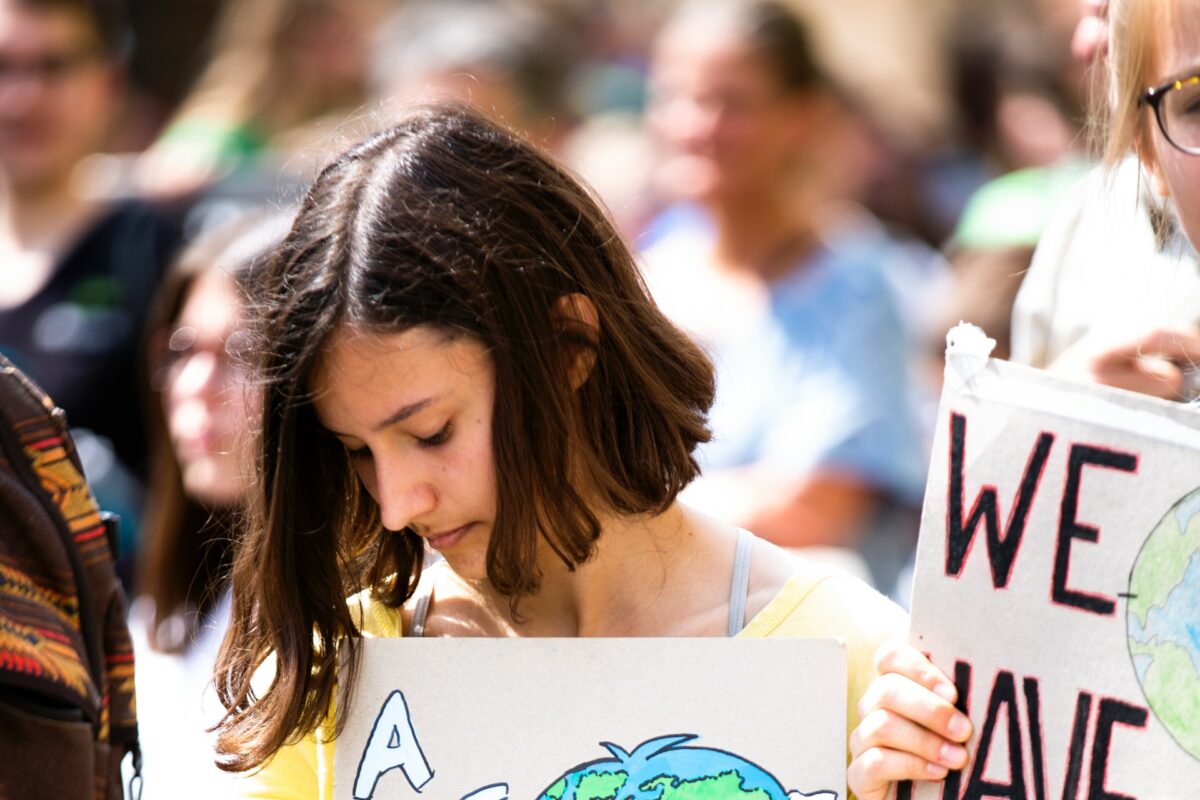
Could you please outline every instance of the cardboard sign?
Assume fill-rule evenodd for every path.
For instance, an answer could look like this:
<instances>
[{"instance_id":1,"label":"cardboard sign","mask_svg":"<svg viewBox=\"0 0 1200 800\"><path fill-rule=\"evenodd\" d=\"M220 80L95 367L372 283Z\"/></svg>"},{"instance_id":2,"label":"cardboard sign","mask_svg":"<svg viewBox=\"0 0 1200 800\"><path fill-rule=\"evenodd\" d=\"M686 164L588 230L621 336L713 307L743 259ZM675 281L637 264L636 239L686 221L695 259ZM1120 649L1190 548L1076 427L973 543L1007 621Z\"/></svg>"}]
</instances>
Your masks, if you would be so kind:
<instances>
[{"instance_id":1,"label":"cardboard sign","mask_svg":"<svg viewBox=\"0 0 1200 800\"><path fill-rule=\"evenodd\" d=\"M911 641L954 679L975 729L969 766L942 783L902 789L900 798L1050 800L1167 800L1200 797L1200 411L1127 393L1057 380L1045 373L987 359L987 349L962 341L971 331L953 330L921 528L914 588Z\"/></svg>"},{"instance_id":2,"label":"cardboard sign","mask_svg":"<svg viewBox=\"0 0 1200 800\"><path fill-rule=\"evenodd\" d=\"M336 740L334 793L336 798L435 798L441 800L600 800L607 798L746 798L750 800L844 800L846 661L841 643L815 639L440 639L364 639L362 667L344 734Z\"/></svg>"}]
</instances>

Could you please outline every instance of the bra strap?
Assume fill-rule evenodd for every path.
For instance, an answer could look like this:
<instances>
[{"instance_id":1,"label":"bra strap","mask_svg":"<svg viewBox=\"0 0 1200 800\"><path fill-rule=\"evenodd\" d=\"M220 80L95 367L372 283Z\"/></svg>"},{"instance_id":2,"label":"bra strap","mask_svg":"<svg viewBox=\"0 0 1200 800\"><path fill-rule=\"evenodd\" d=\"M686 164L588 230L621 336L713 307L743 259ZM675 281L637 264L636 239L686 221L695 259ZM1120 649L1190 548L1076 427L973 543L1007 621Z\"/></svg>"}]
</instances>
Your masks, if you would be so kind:
<instances>
[{"instance_id":1,"label":"bra strap","mask_svg":"<svg viewBox=\"0 0 1200 800\"><path fill-rule=\"evenodd\" d=\"M410 630L407 635L418 639L424 636L426 621L433 590L434 581L427 576L419 585L415 597L415 603Z\"/></svg>"},{"instance_id":2,"label":"bra strap","mask_svg":"<svg viewBox=\"0 0 1200 800\"><path fill-rule=\"evenodd\" d=\"M753 541L753 535L743 529L738 529L729 605L727 632L730 637L736 636L745 627L745 612L748 595L749 575Z\"/></svg>"}]
</instances>

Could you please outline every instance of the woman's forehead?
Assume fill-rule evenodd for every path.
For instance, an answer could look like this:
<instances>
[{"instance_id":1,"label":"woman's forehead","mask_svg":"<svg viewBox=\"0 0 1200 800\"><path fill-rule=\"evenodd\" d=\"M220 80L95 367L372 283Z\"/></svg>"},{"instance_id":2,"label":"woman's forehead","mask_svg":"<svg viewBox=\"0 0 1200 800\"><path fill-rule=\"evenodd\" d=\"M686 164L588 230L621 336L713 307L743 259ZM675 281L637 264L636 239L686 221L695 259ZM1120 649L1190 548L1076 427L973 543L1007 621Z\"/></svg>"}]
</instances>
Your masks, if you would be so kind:
<instances>
[{"instance_id":1,"label":"woman's forehead","mask_svg":"<svg viewBox=\"0 0 1200 800\"><path fill-rule=\"evenodd\" d=\"M185 291L178 316L174 323L179 326L187 326L196 328L206 335L217 338L223 338L239 319L242 301L236 282L232 276L220 269L209 269L197 276Z\"/></svg>"},{"instance_id":2,"label":"woman's forehead","mask_svg":"<svg viewBox=\"0 0 1200 800\"><path fill-rule=\"evenodd\" d=\"M362 426L375 427L371 420L384 419L398 407L436 397L460 394L471 387L491 391L490 359L482 345L467 336L451 337L436 328L419 326L396 332L374 332L346 327L334 333L325 347L309 386L318 415L326 426L336 430Z\"/></svg>"},{"instance_id":3,"label":"woman's forehead","mask_svg":"<svg viewBox=\"0 0 1200 800\"><path fill-rule=\"evenodd\" d=\"M1200 0L1168 0L1164 5L1156 27L1160 45L1157 56L1159 80L1181 79L1200 70Z\"/></svg>"},{"instance_id":4,"label":"woman's forehead","mask_svg":"<svg viewBox=\"0 0 1200 800\"><path fill-rule=\"evenodd\" d=\"M312 379L315 384L333 384L347 382L359 385L374 383L384 379L393 379L435 359L447 343L447 339L440 331L428 326L418 326L398 331L376 331L353 326L342 326L333 332L324 345Z\"/></svg>"}]
</instances>

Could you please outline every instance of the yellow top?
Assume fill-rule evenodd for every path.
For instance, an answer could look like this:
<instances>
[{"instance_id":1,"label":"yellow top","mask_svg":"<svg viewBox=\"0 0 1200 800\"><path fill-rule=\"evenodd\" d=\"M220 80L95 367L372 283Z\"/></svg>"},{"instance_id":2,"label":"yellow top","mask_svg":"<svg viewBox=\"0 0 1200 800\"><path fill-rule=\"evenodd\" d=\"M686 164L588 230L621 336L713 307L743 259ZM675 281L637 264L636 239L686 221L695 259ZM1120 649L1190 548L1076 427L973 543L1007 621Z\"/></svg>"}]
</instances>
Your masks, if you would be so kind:
<instances>
[{"instance_id":1,"label":"yellow top","mask_svg":"<svg viewBox=\"0 0 1200 800\"><path fill-rule=\"evenodd\" d=\"M793 576L777 595L748 624L739 635L746 638L797 637L839 638L846 643L848 664L848 733L858 725L857 702L876 675L872 659L879 644L887 638L902 639L907 636L907 618L901 609L866 585L852 577L809 564L803 571ZM329 731L321 728L297 744L282 748L262 769L239 780L238 798L268 800L332 800L334 743L326 740ZM360 601L364 637L397 637L402 635L400 612L364 598Z\"/></svg>"}]
</instances>

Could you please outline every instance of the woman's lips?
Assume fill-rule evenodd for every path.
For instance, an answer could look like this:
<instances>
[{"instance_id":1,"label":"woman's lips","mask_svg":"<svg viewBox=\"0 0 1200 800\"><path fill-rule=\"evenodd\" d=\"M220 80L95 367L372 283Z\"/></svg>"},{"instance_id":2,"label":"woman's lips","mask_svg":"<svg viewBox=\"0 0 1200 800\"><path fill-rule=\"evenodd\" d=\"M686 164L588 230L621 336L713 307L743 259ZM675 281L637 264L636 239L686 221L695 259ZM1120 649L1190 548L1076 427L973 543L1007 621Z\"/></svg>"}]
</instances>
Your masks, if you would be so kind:
<instances>
[{"instance_id":1,"label":"woman's lips","mask_svg":"<svg viewBox=\"0 0 1200 800\"><path fill-rule=\"evenodd\" d=\"M471 523L452 530L432 535L426 536L426 542L432 549L440 551L451 548L465 537L474 525L474 523Z\"/></svg>"},{"instance_id":2,"label":"woman's lips","mask_svg":"<svg viewBox=\"0 0 1200 800\"><path fill-rule=\"evenodd\" d=\"M178 457L185 458L219 457L228 453L231 449L225 438L214 431L201 431L177 437L175 446Z\"/></svg>"}]
</instances>

